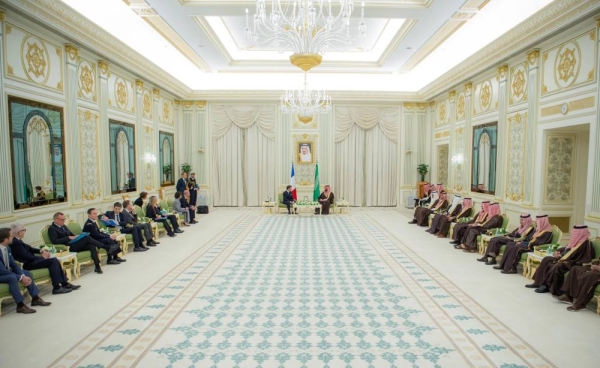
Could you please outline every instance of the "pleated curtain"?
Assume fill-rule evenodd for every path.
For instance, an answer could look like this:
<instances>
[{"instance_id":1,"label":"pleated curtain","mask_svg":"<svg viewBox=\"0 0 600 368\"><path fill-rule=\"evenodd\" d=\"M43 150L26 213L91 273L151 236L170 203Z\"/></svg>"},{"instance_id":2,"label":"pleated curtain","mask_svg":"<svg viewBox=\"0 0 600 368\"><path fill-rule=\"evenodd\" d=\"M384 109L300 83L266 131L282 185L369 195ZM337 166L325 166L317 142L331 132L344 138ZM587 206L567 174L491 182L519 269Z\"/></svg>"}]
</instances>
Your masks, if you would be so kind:
<instances>
[{"instance_id":1,"label":"pleated curtain","mask_svg":"<svg viewBox=\"0 0 600 368\"><path fill-rule=\"evenodd\" d=\"M396 107L344 107L340 106L335 109L335 178L337 199L343 197L355 206L395 206L397 202L397 159L399 114Z\"/></svg>"},{"instance_id":2,"label":"pleated curtain","mask_svg":"<svg viewBox=\"0 0 600 368\"><path fill-rule=\"evenodd\" d=\"M275 126L276 110L274 106L241 106L211 105L209 116L212 132L212 150L213 154L212 167L214 191L213 206L259 206L262 201L274 196L276 187L275 180L275 139L276 133Z\"/></svg>"}]
</instances>

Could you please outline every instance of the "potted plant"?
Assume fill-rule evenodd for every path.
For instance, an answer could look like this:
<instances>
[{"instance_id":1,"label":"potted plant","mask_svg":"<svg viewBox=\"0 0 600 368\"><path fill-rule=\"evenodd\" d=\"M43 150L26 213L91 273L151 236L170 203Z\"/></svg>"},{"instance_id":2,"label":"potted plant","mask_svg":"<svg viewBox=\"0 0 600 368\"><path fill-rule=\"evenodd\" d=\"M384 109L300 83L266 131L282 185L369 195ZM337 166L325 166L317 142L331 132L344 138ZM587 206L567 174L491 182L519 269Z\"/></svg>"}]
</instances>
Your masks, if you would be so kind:
<instances>
[{"instance_id":1,"label":"potted plant","mask_svg":"<svg viewBox=\"0 0 600 368\"><path fill-rule=\"evenodd\" d=\"M163 166L163 172L166 178L166 181L169 182L170 182L170 175L172 172L172 164L168 164Z\"/></svg>"},{"instance_id":2,"label":"potted plant","mask_svg":"<svg viewBox=\"0 0 600 368\"><path fill-rule=\"evenodd\" d=\"M418 173L421 175L421 181L425 181L425 176L428 172L428 169L429 165L423 164L419 164L417 168Z\"/></svg>"},{"instance_id":3,"label":"potted plant","mask_svg":"<svg viewBox=\"0 0 600 368\"><path fill-rule=\"evenodd\" d=\"M191 165L187 163L183 163L181 166L181 171L184 172L189 175L189 174L191 171Z\"/></svg>"}]
</instances>

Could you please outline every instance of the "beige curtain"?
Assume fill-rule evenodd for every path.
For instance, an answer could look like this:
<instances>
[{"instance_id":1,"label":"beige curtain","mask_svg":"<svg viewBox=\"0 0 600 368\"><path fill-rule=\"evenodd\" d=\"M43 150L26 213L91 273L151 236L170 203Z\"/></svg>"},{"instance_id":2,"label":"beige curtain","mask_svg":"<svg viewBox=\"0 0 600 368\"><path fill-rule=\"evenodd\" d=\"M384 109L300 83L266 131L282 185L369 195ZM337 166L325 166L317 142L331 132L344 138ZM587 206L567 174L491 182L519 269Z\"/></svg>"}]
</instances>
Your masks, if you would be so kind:
<instances>
[{"instance_id":1,"label":"beige curtain","mask_svg":"<svg viewBox=\"0 0 600 368\"><path fill-rule=\"evenodd\" d=\"M209 111L209 120L212 131L212 177L214 192L213 205L218 206L258 206L264 200L275 195L275 141L276 131L275 127L276 109L274 105L264 106L243 106L211 105Z\"/></svg>"},{"instance_id":2,"label":"beige curtain","mask_svg":"<svg viewBox=\"0 0 600 368\"><path fill-rule=\"evenodd\" d=\"M337 198L345 197L353 206L395 206L397 189L397 156L399 116L397 107L348 107L338 106L335 110L335 178Z\"/></svg>"},{"instance_id":3,"label":"beige curtain","mask_svg":"<svg viewBox=\"0 0 600 368\"><path fill-rule=\"evenodd\" d=\"M121 189L125 187L127 180L127 174L129 171L129 145L126 133L122 131L118 133L116 145L117 157L117 179L118 189Z\"/></svg>"},{"instance_id":4,"label":"beige curtain","mask_svg":"<svg viewBox=\"0 0 600 368\"><path fill-rule=\"evenodd\" d=\"M28 165L30 173L31 183L32 190L36 186L41 186L44 191L48 191L52 188L51 177L52 159L50 151L50 132L47 123L39 116L33 116L27 126L27 130L26 134L28 155Z\"/></svg>"}]
</instances>

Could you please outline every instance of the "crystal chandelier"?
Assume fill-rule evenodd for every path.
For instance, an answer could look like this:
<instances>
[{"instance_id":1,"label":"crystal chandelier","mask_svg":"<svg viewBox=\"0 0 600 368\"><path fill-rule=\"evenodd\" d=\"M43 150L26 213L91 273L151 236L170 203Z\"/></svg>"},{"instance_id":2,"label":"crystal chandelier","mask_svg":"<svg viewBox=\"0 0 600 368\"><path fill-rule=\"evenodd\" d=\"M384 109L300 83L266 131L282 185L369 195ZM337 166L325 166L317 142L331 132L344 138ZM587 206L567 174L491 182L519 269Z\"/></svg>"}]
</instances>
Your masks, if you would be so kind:
<instances>
[{"instance_id":1,"label":"crystal chandelier","mask_svg":"<svg viewBox=\"0 0 600 368\"><path fill-rule=\"evenodd\" d=\"M291 63L305 71L320 64L322 60L321 54L327 50L332 49L340 51L344 50L355 41L360 45L366 34L366 26L364 20L364 1L362 5L361 17L358 27L358 36L353 40L350 27L350 19L354 6L352 0L334 0L332 6L332 0L271 0L271 12L267 14L266 0L256 0L256 11L253 17L253 25L250 29L248 9L246 9L246 21L245 34L253 44L263 47L272 47L281 52L292 50L293 54L290 58Z\"/></svg>"},{"instance_id":2,"label":"crystal chandelier","mask_svg":"<svg viewBox=\"0 0 600 368\"><path fill-rule=\"evenodd\" d=\"M302 90L288 90L281 96L280 101L282 111L291 114L296 113L299 120L304 123L308 123L313 120L313 116L317 113L323 113L331 110L331 97L323 90L309 90L307 86L307 74L305 71L304 76L304 84Z\"/></svg>"}]
</instances>

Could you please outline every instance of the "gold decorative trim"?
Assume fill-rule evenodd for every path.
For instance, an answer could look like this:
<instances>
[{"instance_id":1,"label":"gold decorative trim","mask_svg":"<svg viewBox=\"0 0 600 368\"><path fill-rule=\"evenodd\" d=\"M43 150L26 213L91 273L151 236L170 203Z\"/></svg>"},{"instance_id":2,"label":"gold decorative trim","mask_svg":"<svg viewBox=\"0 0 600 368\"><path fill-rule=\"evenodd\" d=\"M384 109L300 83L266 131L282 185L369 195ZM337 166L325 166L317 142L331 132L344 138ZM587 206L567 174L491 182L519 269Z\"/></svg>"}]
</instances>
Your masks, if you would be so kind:
<instances>
[{"instance_id":1,"label":"gold decorative trim","mask_svg":"<svg viewBox=\"0 0 600 368\"><path fill-rule=\"evenodd\" d=\"M0 11L0 21L5 21L5 13L4 11Z\"/></svg>"},{"instance_id":2,"label":"gold decorative trim","mask_svg":"<svg viewBox=\"0 0 600 368\"><path fill-rule=\"evenodd\" d=\"M192 101L187 100L182 102L185 109L186 108L191 108L192 104L193 106L193 101Z\"/></svg>"},{"instance_id":3,"label":"gold decorative trim","mask_svg":"<svg viewBox=\"0 0 600 368\"><path fill-rule=\"evenodd\" d=\"M455 95L456 97L456 92L457 91L453 90L451 91L450 91L448 95L450 99L454 99Z\"/></svg>"},{"instance_id":4,"label":"gold decorative trim","mask_svg":"<svg viewBox=\"0 0 600 368\"><path fill-rule=\"evenodd\" d=\"M469 82L464 85L466 95L469 96L470 96L471 92L472 92L473 84L472 82Z\"/></svg>"},{"instance_id":5,"label":"gold decorative trim","mask_svg":"<svg viewBox=\"0 0 600 368\"><path fill-rule=\"evenodd\" d=\"M589 72L588 77L588 81L592 81L594 79L595 75L595 71L593 70Z\"/></svg>"},{"instance_id":6,"label":"gold decorative trim","mask_svg":"<svg viewBox=\"0 0 600 368\"><path fill-rule=\"evenodd\" d=\"M448 137L450 136L450 132L449 130L445 130L445 131L435 133L435 139L439 139L441 138Z\"/></svg>"},{"instance_id":7,"label":"gold decorative trim","mask_svg":"<svg viewBox=\"0 0 600 368\"><path fill-rule=\"evenodd\" d=\"M498 68L498 73L500 78L503 79L506 77L508 69L508 67L507 65L503 65L499 67Z\"/></svg>"},{"instance_id":8,"label":"gold decorative trim","mask_svg":"<svg viewBox=\"0 0 600 368\"><path fill-rule=\"evenodd\" d=\"M596 18L596 27L599 28L600 28L600 17L598 18Z\"/></svg>"},{"instance_id":9,"label":"gold decorative trim","mask_svg":"<svg viewBox=\"0 0 600 368\"><path fill-rule=\"evenodd\" d=\"M430 107L434 107L436 103L434 102L436 101L430 101L429 104Z\"/></svg>"},{"instance_id":10,"label":"gold decorative trim","mask_svg":"<svg viewBox=\"0 0 600 368\"><path fill-rule=\"evenodd\" d=\"M76 62L78 62L77 61L79 54L79 48L78 48L71 44L66 44L65 47L66 52L69 59L70 60Z\"/></svg>"},{"instance_id":11,"label":"gold decorative trim","mask_svg":"<svg viewBox=\"0 0 600 368\"><path fill-rule=\"evenodd\" d=\"M101 74L104 76L108 77L109 65L109 63L105 61L101 60L99 61L98 62L98 66L101 71Z\"/></svg>"},{"instance_id":12,"label":"gold decorative trim","mask_svg":"<svg viewBox=\"0 0 600 368\"><path fill-rule=\"evenodd\" d=\"M426 103L417 103L416 105L419 110L425 110L426 108Z\"/></svg>"},{"instance_id":13,"label":"gold decorative trim","mask_svg":"<svg viewBox=\"0 0 600 368\"><path fill-rule=\"evenodd\" d=\"M154 88L153 91L153 95L155 99L158 99L160 95L160 90L156 88Z\"/></svg>"},{"instance_id":14,"label":"gold decorative trim","mask_svg":"<svg viewBox=\"0 0 600 368\"><path fill-rule=\"evenodd\" d=\"M538 59L540 54L539 49L535 49L527 53L527 60L528 60L530 65L532 66L536 64L537 60ZM544 60L548 57L547 53L545 53L544 56Z\"/></svg>"},{"instance_id":15,"label":"gold decorative trim","mask_svg":"<svg viewBox=\"0 0 600 368\"><path fill-rule=\"evenodd\" d=\"M574 111L595 107L595 97L589 97L587 98L581 99L558 105L549 106L541 109L541 116L544 117L561 114L562 113L565 115L570 111ZM563 112L564 108L564 114Z\"/></svg>"},{"instance_id":16,"label":"gold decorative trim","mask_svg":"<svg viewBox=\"0 0 600 368\"><path fill-rule=\"evenodd\" d=\"M196 103L197 107L202 108L204 108L205 107L207 102L204 100L200 100L196 101Z\"/></svg>"},{"instance_id":17,"label":"gold decorative trim","mask_svg":"<svg viewBox=\"0 0 600 368\"><path fill-rule=\"evenodd\" d=\"M173 103L175 107L179 107L181 102L180 100L174 100Z\"/></svg>"},{"instance_id":18,"label":"gold decorative trim","mask_svg":"<svg viewBox=\"0 0 600 368\"><path fill-rule=\"evenodd\" d=\"M406 102L404 103L403 104L404 108L408 109L406 110L412 110L414 106L415 105L411 102Z\"/></svg>"},{"instance_id":19,"label":"gold decorative trim","mask_svg":"<svg viewBox=\"0 0 600 368\"><path fill-rule=\"evenodd\" d=\"M139 89L137 90L143 90L144 85L144 81L142 80L136 80L135 82L135 86Z\"/></svg>"}]
</instances>

